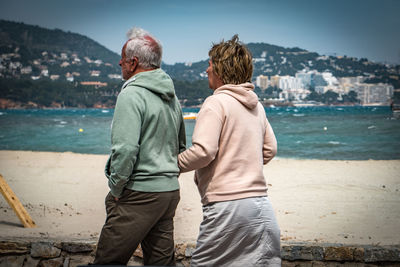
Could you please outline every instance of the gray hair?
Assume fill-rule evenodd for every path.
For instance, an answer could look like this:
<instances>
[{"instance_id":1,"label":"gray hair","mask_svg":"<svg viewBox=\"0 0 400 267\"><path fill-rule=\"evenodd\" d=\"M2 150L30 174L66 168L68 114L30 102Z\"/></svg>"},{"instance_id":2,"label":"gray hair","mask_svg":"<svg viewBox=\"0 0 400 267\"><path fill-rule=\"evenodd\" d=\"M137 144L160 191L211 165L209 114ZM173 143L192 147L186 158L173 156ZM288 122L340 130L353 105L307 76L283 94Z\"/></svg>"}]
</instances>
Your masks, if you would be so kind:
<instances>
[{"instance_id":1,"label":"gray hair","mask_svg":"<svg viewBox=\"0 0 400 267\"><path fill-rule=\"evenodd\" d=\"M154 37L148 32L140 28L134 27L127 32L127 37L128 39L125 51L127 58L132 59L133 57L137 57L139 61L139 66L146 69L153 68L160 68L161 64L162 56L162 46L159 40Z\"/></svg>"}]
</instances>

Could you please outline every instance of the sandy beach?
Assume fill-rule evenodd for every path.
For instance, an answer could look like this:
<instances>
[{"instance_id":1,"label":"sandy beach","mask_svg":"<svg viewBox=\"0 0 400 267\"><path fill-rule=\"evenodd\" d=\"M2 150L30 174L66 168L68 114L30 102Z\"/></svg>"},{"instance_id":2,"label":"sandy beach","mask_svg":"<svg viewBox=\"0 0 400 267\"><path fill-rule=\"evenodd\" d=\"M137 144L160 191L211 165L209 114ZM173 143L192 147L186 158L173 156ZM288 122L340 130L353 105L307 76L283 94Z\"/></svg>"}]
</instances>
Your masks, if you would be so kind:
<instances>
[{"instance_id":1,"label":"sandy beach","mask_svg":"<svg viewBox=\"0 0 400 267\"><path fill-rule=\"evenodd\" d=\"M263 168L269 187L269 197L275 210L281 229L281 238L283 242L298 242L389 245L400 244L400 160L378 161L340 161L275 159ZM0 172L19 198L37 225L37 228L23 228L19 220L4 198L0 196L0 238L5 239L20 239L24 238L66 240L97 240L105 218L104 198L108 192L107 181L103 173L107 155L91 155L85 154L19 151L0 151ZM193 181L193 172L180 175L181 199L175 218L175 241L180 242L195 242L202 215L199 195Z\"/></svg>"}]
</instances>

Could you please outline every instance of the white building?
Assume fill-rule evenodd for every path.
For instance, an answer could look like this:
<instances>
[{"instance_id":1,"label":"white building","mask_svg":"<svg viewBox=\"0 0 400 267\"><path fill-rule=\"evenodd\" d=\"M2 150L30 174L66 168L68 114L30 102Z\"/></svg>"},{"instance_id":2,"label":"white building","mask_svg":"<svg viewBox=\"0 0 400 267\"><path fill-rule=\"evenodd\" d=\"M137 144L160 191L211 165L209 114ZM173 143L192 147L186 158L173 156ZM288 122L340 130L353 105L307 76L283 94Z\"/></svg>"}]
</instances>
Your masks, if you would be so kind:
<instances>
[{"instance_id":1,"label":"white building","mask_svg":"<svg viewBox=\"0 0 400 267\"><path fill-rule=\"evenodd\" d=\"M108 77L111 79L117 79L121 80L122 78L123 77L119 74L108 74Z\"/></svg>"},{"instance_id":2,"label":"white building","mask_svg":"<svg viewBox=\"0 0 400 267\"><path fill-rule=\"evenodd\" d=\"M53 80L58 80L60 76L61 75L50 75L50 79Z\"/></svg>"},{"instance_id":3,"label":"white building","mask_svg":"<svg viewBox=\"0 0 400 267\"><path fill-rule=\"evenodd\" d=\"M327 72L323 72L322 75L323 79L327 82L328 86L338 86L339 84L339 83L336 77L331 74L333 73Z\"/></svg>"},{"instance_id":4,"label":"white building","mask_svg":"<svg viewBox=\"0 0 400 267\"><path fill-rule=\"evenodd\" d=\"M279 93L279 98L282 99L293 101L301 101L305 99L310 93L310 91L306 89L291 89L287 90L283 90L283 91Z\"/></svg>"},{"instance_id":5,"label":"white building","mask_svg":"<svg viewBox=\"0 0 400 267\"><path fill-rule=\"evenodd\" d=\"M292 76L281 76L279 80L279 88L283 90L291 90L300 89L304 89L303 87L302 80L298 78L296 78Z\"/></svg>"},{"instance_id":6,"label":"white building","mask_svg":"<svg viewBox=\"0 0 400 267\"><path fill-rule=\"evenodd\" d=\"M49 72L48 69L43 69L42 68L41 75L47 77L49 76Z\"/></svg>"},{"instance_id":7,"label":"white building","mask_svg":"<svg viewBox=\"0 0 400 267\"><path fill-rule=\"evenodd\" d=\"M21 74L28 74L32 73L32 67L30 66L25 67L21 68Z\"/></svg>"},{"instance_id":8,"label":"white building","mask_svg":"<svg viewBox=\"0 0 400 267\"><path fill-rule=\"evenodd\" d=\"M315 73L312 71L304 72L306 71L296 72L296 78L300 79L302 83L304 89L305 88L309 88L311 84L312 79L312 75Z\"/></svg>"},{"instance_id":9,"label":"white building","mask_svg":"<svg viewBox=\"0 0 400 267\"><path fill-rule=\"evenodd\" d=\"M267 60L264 58L253 58L253 63L265 62Z\"/></svg>"},{"instance_id":10,"label":"white building","mask_svg":"<svg viewBox=\"0 0 400 267\"><path fill-rule=\"evenodd\" d=\"M339 83L343 85L346 84L351 84L362 83L365 79L365 77L363 76L356 76L354 77L346 77L338 78Z\"/></svg>"},{"instance_id":11,"label":"white building","mask_svg":"<svg viewBox=\"0 0 400 267\"><path fill-rule=\"evenodd\" d=\"M265 90L269 85L269 81L268 76L260 75L258 77L257 75L256 81L256 85L262 89Z\"/></svg>"},{"instance_id":12,"label":"white building","mask_svg":"<svg viewBox=\"0 0 400 267\"><path fill-rule=\"evenodd\" d=\"M279 83L280 77L279 75L273 75L275 76L271 76L270 79L270 86L275 87L279 87Z\"/></svg>"},{"instance_id":13,"label":"white building","mask_svg":"<svg viewBox=\"0 0 400 267\"><path fill-rule=\"evenodd\" d=\"M322 78L326 81L327 85L318 88L321 93L325 93L328 91L332 91L339 94L340 97L347 92L346 91L344 88L343 88L338 79L329 72L323 72L322 74Z\"/></svg>"},{"instance_id":14,"label":"white building","mask_svg":"<svg viewBox=\"0 0 400 267\"><path fill-rule=\"evenodd\" d=\"M94 77L99 77L101 72L97 70L92 70L91 72L90 70L90 75Z\"/></svg>"},{"instance_id":15,"label":"white building","mask_svg":"<svg viewBox=\"0 0 400 267\"><path fill-rule=\"evenodd\" d=\"M380 83L378 84L372 84L360 83L354 85L354 90L357 94L358 98L361 102L362 105L389 105L393 95L394 89L392 85Z\"/></svg>"}]
</instances>

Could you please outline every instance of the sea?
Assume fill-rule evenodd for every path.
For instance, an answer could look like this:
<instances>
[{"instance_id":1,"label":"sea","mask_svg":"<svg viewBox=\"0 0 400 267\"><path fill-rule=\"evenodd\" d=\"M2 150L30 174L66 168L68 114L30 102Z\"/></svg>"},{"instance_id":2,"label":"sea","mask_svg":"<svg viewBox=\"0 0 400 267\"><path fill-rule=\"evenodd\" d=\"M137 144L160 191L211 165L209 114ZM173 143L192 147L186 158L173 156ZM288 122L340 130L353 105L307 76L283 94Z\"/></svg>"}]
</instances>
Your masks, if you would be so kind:
<instances>
[{"instance_id":1,"label":"sea","mask_svg":"<svg viewBox=\"0 0 400 267\"><path fill-rule=\"evenodd\" d=\"M285 107L265 108L266 113L278 141L278 150L277 157L282 158L336 160L383 160L400 159L400 117L393 113L389 107L341 106L315 106L313 107ZM110 130L114 109L33 109L31 110L0 110L0 150L13 150L71 152L91 154L110 154ZM185 120L187 147L191 146L191 139L195 125L195 120ZM182 112L195 113L200 109L184 108Z\"/></svg>"}]
</instances>

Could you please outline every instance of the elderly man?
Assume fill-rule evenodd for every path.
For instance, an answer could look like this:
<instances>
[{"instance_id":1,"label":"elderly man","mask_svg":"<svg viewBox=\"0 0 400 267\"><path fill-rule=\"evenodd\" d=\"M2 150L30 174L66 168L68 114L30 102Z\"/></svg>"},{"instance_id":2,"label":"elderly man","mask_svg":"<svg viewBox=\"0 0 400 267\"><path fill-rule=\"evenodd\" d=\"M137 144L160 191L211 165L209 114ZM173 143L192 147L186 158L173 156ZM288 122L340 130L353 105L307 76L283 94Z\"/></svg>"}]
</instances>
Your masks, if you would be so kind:
<instances>
[{"instance_id":1,"label":"elderly man","mask_svg":"<svg viewBox=\"0 0 400 267\"><path fill-rule=\"evenodd\" d=\"M105 200L107 217L101 233L94 262L94 264L121 264L126 265L138 245L142 246L145 265L174 265L173 217L180 198L179 193L177 155L185 149L185 132L181 108L175 93L172 79L160 68L162 52L162 46L158 40L142 29L134 28L127 33L128 40L122 48L120 64L125 82L118 97L114 114L111 133L112 149L105 170L110 191Z\"/></svg>"}]
</instances>

